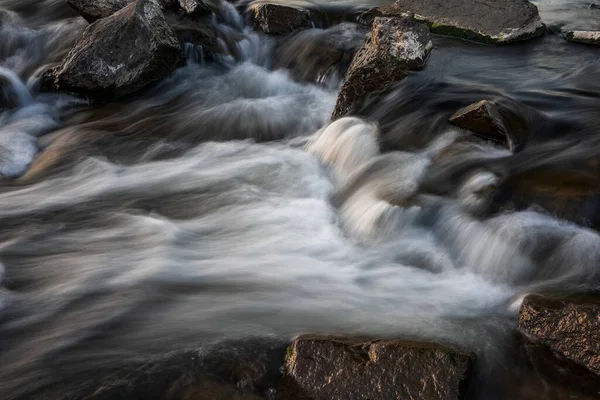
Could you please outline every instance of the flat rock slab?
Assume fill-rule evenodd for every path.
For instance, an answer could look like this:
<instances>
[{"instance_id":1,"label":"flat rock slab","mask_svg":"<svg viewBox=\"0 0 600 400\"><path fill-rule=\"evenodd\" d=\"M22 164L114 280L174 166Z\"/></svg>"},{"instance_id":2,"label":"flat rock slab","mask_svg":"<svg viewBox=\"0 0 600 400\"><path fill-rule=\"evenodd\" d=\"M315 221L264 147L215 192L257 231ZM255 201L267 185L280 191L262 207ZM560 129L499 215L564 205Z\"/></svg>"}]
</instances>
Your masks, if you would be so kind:
<instances>
[{"instance_id":1,"label":"flat rock slab","mask_svg":"<svg viewBox=\"0 0 600 400\"><path fill-rule=\"evenodd\" d=\"M56 90L70 92L98 100L108 100L124 96L137 91L150 84L168 76L180 65L184 62L183 53L174 31L167 23L159 4L152 0L140 0L122 9L111 16L97 21L89 26L59 67L46 72L42 80L42 87Z\"/></svg>"},{"instance_id":2,"label":"flat rock slab","mask_svg":"<svg viewBox=\"0 0 600 400\"><path fill-rule=\"evenodd\" d=\"M316 400L338 400L361 399L379 400L386 399L418 399L422 400L445 399L463 399L467 392L470 372L476 355L435 344L396 340L366 340L308 335L299 337L289 346L285 367L285 385L288 391L296 392L296 398Z\"/></svg>"},{"instance_id":3,"label":"flat rock slab","mask_svg":"<svg viewBox=\"0 0 600 400\"><path fill-rule=\"evenodd\" d=\"M568 41L588 44L593 45L600 46L600 31L568 31L564 32L564 36Z\"/></svg>"},{"instance_id":4,"label":"flat rock slab","mask_svg":"<svg viewBox=\"0 0 600 400\"><path fill-rule=\"evenodd\" d=\"M577 298L552 298L539 295L529 295L524 300L520 310L518 322L518 330L533 342L545 346L554 352L600 376L600 295L584 296Z\"/></svg>"},{"instance_id":5,"label":"flat rock slab","mask_svg":"<svg viewBox=\"0 0 600 400\"><path fill-rule=\"evenodd\" d=\"M502 44L524 40L543 35L545 31L545 27L540 18L537 7L526 0L480 0L476 1L454 0L397 0L392 6L382 7L380 11L383 15L390 14L406 14L411 15L417 20L427 23L430 27L432 33L485 43Z\"/></svg>"},{"instance_id":6,"label":"flat rock slab","mask_svg":"<svg viewBox=\"0 0 600 400\"><path fill-rule=\"evenodd\" d=\"M251 6L248 10L253 22L254 28L265 33L270 34L279 35L288 34L299 29L308 28L312 27L312 24L309 11L302 8L269 3L258 3Z\"/></svg>"},{"instance_id":7,"label":"flat rock slab","mask_svg":"<svg viewBox=\"0 0 600 400\"><path fill-rule=\"evenodd\" d=\"M332 116L332 120L354 113L359 102L367 95L384 90L394 83L404 78L410 70L416 70L423 67L433 47L427 26L416 22L409 18L385 17L376 17L373 22L371 35L354 57L338 95L337 101Z\"/></svg>"},{"instance_id":8,"label":"flat rock slab","mask_svg":"<svg viewBox=\"0 0 600 400\"><path fill-rule=\"evenodd\" d=\"M501 144L513 151L518 150L523 146L527 139L527 129L525 121L505 107L493 101L483 100L479 102L472 104L457 111L449 120L453 124L457 126L470 131L481 137Z\"/></svg>"}]
</instances>

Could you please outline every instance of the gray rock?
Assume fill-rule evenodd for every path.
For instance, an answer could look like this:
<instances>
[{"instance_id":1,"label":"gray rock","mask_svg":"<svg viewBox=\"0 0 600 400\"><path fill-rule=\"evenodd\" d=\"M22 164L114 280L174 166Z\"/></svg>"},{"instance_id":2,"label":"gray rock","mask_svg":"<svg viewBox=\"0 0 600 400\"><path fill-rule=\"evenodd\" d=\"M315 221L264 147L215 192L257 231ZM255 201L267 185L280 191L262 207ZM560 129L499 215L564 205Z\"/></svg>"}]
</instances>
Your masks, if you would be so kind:
<instances>
[{"instance_id":1,"label":"gray rock","mask_svg":"<svg viewBox=\"0 0 600 400\"><path fill-rule=\"evenodd\" d=\"M301 336L292 343L288 350L285 366L284 393L288 394L287 398L293 398L292 393L298 398L314 400L382 399L418 399L423 400L464 398L468 388L470 372L476 355L436 344L415 342L400 340L364 340L323 336Z\"/></svg>"},{"instance_id":2,"label":"gray rock","mask_svg":"<svg viewBox=\"0 0 600 400\"><path fill-rule=\"evenodd\" d=\"M412 15L416 20L427 23L430 27L432 33L456 37L463 39L487 43L504 44L532 38L545 34L545 27L540 18L537 7L526 0L480 0L476 1L454 0L396 0L393 6L382 7L379 11L382 15L399 14Z\"/></svg>"},{"instance_id":3,"label":"gray rock","mask_svg":"<svg viewBox=\"0 0 600 400\"><path fill-rule=\"evenodd\" d=\"M528 132L525 120L508 108L494 101L483 100L479 102L472 104L457 111L454 115L450 117L450 122L455 125L472 132L481 137L501 144L513 151L519 151L527 141Z\"/></svg>"},{"instance_id":4,"label":"gray rock","mask_svg":"<svg viewBox=\"0 0 600 400\"><path fill-rule=\"evenodd\" d=\"M299 29L312 27L310 12L302 8L268 3L258 3L251 6L248 10L252 19L254 28L268 34L288 34Z\"/></svg>"},{"instance_id":5,"label":"gray rock","mask_svg":"<svg viewBox=\"0 0 600 400\"><path fill-rule=\"evenodd\" d=\"M213 11L218 10L219 4L219 0L178 0L180 7L188 14L194 14Z\"/></svg>"},{"instance_id":6,"label":"gray rock","mask_svg":"<svg viewBox=\"0 0 600 400\"><path fill-rule=\"evenodd\" d=\"M433 47L427 26L415 22L408 18L376 17L373 23L371 35L355 56L349 68L339 93L332 117L334 120L353 113L361 100L367 95L385 90L394 83L404 78L409 70L416 70L423 67Z\"/></svg>"},{"instance_id":7,"label":"gray rock","mask_svg":"<svg viewBox=\"0 0 600 400\"><path fill-rule=\"evenodd\" d=\"M524 300L520 310L518 322L518 330L534 343L549 349L563 358L587 369L600 378L600 295L560 298L555 298L538 295L529 295Z\"/></svg>"},{"instance_id":8,"label":"gray rock","mask_svg":"<svg viewBox=\"0 0 600 400\"><path fill-rule=\"evenodd\" d=\"M583 43L593 45L600 46L600 31L564 31L564 36L568 41L575 42Z\"/></svg>"},{"instance_id":9,"label":"gray rock","mask_svg":"<svg viewBox=\"0 0 600 400\"><path fill-rule=\"evenodd\" d=\"M134 0L67 0L67 3L74 9L84 18L91 23L99 19L105 18L120 10L132 2Z\"/></svg>"},{"instance_id":10,"label":"gray rock","mask_svg":"<svg viewBox=\"0 0 600 400\"><path fill-rule=\"evenodd\" d=\"M108 17L90 24L74 47L59 66L46 72L42 80L42 88L71 92L98 100L105 100L128 95L150 84L170 75L176 67L184 62L182 51L174 31L167 23L158 3L152 0L140 0Z\"/></svg>"}]
</instances>

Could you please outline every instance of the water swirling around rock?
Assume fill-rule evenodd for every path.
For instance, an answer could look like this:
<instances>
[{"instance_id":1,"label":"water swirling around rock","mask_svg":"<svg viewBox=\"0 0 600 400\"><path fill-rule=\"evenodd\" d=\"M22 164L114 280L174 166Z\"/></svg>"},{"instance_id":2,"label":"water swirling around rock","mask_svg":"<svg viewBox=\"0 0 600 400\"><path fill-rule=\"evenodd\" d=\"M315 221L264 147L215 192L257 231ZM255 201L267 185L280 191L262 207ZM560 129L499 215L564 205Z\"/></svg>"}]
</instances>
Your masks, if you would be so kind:
<instances>
[{"instance_id":1,"label":"water swirling around rock","mask_svg":"<svg viewBox=\"0 0 600 400\"><path fill-rule=\"evenodd\" d=\"M597 49L568 43L556 34L508 47L488 47L437 36L427 66L376 98L365 99L358 116L329 123L341 80L338 73L312 73L316 65L294 59L276 39L253 32L231 4L216 23L222 36L236 38L220 45L228 51L208 61L197 46L187 45L188 64L166 79L126 99L96 106L68 95L39 92L41 71L59 61L87 24L61 1L0 1L2 31L0 78L16 101L0 113L0 399L119 398L128 371L184 348L198 355L232 341L255 337L286 338L305 332L400 336L455 343L475 350L483 358L479 399L507 398L515 362L509 353L516 306L524 294L537 290L573 290L599 285L600 237L597 232L598 197L585 175L600 155L600 70ZM482 99L495 99L525 115L530 135L526 148L515 154L491 143L467 141L446 121L457 109ZM576 193L577 217L561 219L526 201L519 191L533 182L561 179L563 172L584 178L564 185L566 193ZM329 26L321 26L287 44L314 51ZM554 25L574 25L555 11L573 2L536 2ZM185 362L169 356L165 364ZM365 35L361 30L349 29L350 35ZM269 383L260 388L269 397Z\"/></svg>"}]
</instances>

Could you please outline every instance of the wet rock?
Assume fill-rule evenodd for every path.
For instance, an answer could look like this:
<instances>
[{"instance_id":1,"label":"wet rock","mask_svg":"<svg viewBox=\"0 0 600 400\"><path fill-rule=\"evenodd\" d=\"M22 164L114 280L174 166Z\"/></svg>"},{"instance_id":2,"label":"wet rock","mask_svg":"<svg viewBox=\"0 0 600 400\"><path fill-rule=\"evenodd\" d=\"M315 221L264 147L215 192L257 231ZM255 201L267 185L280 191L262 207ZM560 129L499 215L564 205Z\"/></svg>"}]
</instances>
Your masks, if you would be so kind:
<instances>
[{"instance_id":1,"label":"wet rock","mask_svg":"<svg viewBox=\"0 0 600 400\"><path fill-rule=\"evenodd\" d=\"M512 151L518 151L523 147L527 140L527 128L525 120L517 115L508 108L494 101L482 100L457 111L454 115L450 117L450 122L455 125L470 131L483 138L500 143Z\"/></svg>"},{"instance_id":2,"label":"wet rock","mask_svg":"<svg viewBox=\"0 0 600 400\"><path fill-rule=\"evenodd\" d=\"M344 82L338 94L337 102L333 112L332 119L334 120L353 113L361 100L367 95L384 90L394 83L404 78L408 71L420 69L425 63L433 47L427 26L415 22L407 18L398 18L378 17L374 20L371 35L355 56L349 68Z\"/></svg>"},{"instance_id":3,"label":"wet rock","mask_svg":"<svg viewBox=\"0 0 600 400\"><path fill-rule=\"evenodd\" d=\"M279 42L275 53L274 68L288 68L298 80L313 82L323 82L332 76L343 76L350 64L355 53L362 45L369 32L365 27L354 23L345 22L325 30L319 29L308 29L289 36Z\"/></svg>"},{"instance_id":4,"label":"wet rock","mask_svg":"<svg viewBox=\"0 0 600 400\"><path fill-rule=\"evenodd\" d=\"M205 56L210 56L221 52L222 50L219 45L219 36L215 26L211 21L211 14L189 15L182 10L167 10L164 14L168 24L174 30L181 45L185 43L189 43L200 46Z\"/></svg>"},{"instance_id":5,"label":"wet rock","mask_svg":"<svg viewBox=\"0 0 600 400\"><path fill-rule=\"evenodd\" d=\"M589 5L590 10L591 9L600 9L600 4L592 3Z\"/></svg>"},{"instance_id":6,"label":"wet rock","mask_svg":"<svg viewBox=\"0 0 600 400\"><path fill-rule=\"evenodd\" d=\"M46 72L42 82L42 88L71 92L98 100L104 100L121 97L135 92L150 84L168 76L184 61L183 54L175 33L167 23L159 5L151 0L141 0L128 6L109 17L96 21L88 27L74 47L59 66Z\"/></svg>"},{"instance_id":7,"label":"wet rock","mask_svg":"<svg viewBox=\"0 0 600 400\"><path fill-rule=\"evenodd\" d=\"M122 9L132 2L132 0L67 0L67 3L84 18L91 23L99 19L107 17Z\"/></svg>"},{"instance_id":8,"label":"wet rock","mask_svg":"<svg viewBox=\"0 0 600 400\"><path fill-rule=\"evenodd\" d=\"M302 8L268 3L258 3L250 7L249 10L255 29L256 29L268 34L288 34L296 30L306 28L312 27L310 12Z\"/></svg>"},{"instance_id":9,"label":"wet rock","mask_svg":"<svg viewBox=\"0 0 600 400\"><path fill-rule=\"evenodd\" d=\"M517 329L536 345L544 347L563 358L585 368L596 375L596 379L600 379L600 294L585 296L564 298L558 297L554 298L537 295L530 295L525 298L520 310Z\"/></svg>"},{"instance_id":10,"label":"wet rock","mask_svg":"<svg viewBox=\"0 0 600 400\"><path fill-rule=\"evenodd\" d=\"M474 355L436 344L422 343L399 340L365 340L308 335L299 337L289 347L285 365L284 392L288 394L287 398L295 398L289 394L294 393L296 398L316 400L379 399L414 398L423 400L434 399L463 399L468 389L470 371L475 357Z\"/></svg>"},{"instance_id":11,"label":"wet rock","mask_svg":"<svg viewBox=\"0 0 600 400\"><path fill-rule=\"evenodd\" d=\"M206 12L210 12L218 9L219 4L219 0L178 0L180 7L188 14L194 14Z\"/></svg>"},{"instance_id":12,"label":"wet rock","mask_svg":"<svg viewBox=\"0 0 600 400\"><path fill-rule=\"evenodd\" d=\"M393 6L382 7L380 10L374 11L370 14L393 15L411 14L418 21L425 22L429 25L432 33L486 43L502 44L524 40L543 35L545 31L545 27L540 18L537 7L527 0L490 0L476 1L454 0L396 0ZM363 19L369 21L368 13Z\"/></svg>"},{"instance_id":13,"label":"wet rock","mask_svg":"<svg viewBox=\"0 0 600 400\"><path fill-rule=\"evenodd\" d=\"M568 31L564 33L564 36L568 41L588 44L593 45L600 46L600 31Z\"/></svg>"}]
</instances>

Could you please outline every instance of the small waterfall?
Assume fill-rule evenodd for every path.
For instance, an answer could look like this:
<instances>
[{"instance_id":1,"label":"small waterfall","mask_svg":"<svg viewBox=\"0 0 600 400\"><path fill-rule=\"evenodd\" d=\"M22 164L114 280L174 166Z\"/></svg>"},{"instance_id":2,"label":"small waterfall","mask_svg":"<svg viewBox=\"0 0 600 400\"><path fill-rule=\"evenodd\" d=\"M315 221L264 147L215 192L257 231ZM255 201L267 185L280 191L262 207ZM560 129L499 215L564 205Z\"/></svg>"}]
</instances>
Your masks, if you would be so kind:
<instances>
[{"instance_id":1,"label":"small waterfall","mask_svg":"<svg viewBox=\"0 0 600 400\"><path fill-rule=\"evenodd\" d=\"M18 108L29 105L33 103L33 99L27 87L19 78L16 74L6 68L0 67L0 110L4 108L12 109L13 108Z\"/></svg>"}]
</instances>

